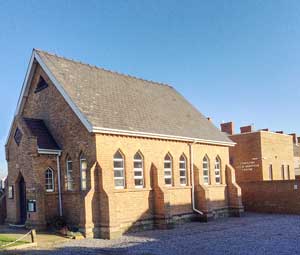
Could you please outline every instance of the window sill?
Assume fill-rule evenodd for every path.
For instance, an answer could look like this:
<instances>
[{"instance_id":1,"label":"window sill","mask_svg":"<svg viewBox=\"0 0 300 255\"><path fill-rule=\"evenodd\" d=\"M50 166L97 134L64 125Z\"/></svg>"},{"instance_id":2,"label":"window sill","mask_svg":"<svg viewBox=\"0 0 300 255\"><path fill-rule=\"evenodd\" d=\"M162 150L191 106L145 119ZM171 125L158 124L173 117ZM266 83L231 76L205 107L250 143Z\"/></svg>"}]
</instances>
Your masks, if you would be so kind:
<instances>
[{"instance_id":1,"label":"window sill","mask_svg":"<svg viewBox=\"0 0 300 255\"><path fill-rule=\"evenodd\" d=\"M132 192L141 192L150 191L153 189L151 188L127 188L129 189L123 188L125 189L114 189L114 191L112 192L117 193Z\"/></svg>"},{"instance_id":2,"label":"window sill","mask_svg":"<svg viewBox=\"0 0 300 255\"><path fill-rule=\"evenodd\" d=\"M184 186L182 185L179 186L165 186L165 188L169 190L182 189L190 189L193 187L189 185Z\"/></svg>"}]
</instances>

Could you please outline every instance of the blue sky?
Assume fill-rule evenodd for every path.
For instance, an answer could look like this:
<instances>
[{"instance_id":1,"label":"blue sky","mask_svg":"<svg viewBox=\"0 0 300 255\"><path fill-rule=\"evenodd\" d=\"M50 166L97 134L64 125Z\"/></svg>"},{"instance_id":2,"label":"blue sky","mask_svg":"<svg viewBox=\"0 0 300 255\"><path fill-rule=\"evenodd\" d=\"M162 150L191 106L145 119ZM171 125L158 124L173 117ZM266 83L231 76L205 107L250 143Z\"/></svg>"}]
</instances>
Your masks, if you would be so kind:
<instances>
[{"instance_id":1,"label":"blue sky","mask_svg":"<svg viewBox=\"0 0 300 255\"><path fill-rule=\"evenodd\" d=\"M236 127L253 123L257 129L268 127L273 130L283 130L288 133L295 132L300 133L299 106L300 86L300 2L291 0L264 1L252 0L221 1L216 0L202 1L140 1L66 1L60 0L44 1L12 1L0 0L0 142L0 176L6 169L4 146L31 53L32 48L38 48L105 68L140 77L170 84L178 90L204 114L211 117L216 125L223 121L234 120Z\"/></svg>"}]
</instances>

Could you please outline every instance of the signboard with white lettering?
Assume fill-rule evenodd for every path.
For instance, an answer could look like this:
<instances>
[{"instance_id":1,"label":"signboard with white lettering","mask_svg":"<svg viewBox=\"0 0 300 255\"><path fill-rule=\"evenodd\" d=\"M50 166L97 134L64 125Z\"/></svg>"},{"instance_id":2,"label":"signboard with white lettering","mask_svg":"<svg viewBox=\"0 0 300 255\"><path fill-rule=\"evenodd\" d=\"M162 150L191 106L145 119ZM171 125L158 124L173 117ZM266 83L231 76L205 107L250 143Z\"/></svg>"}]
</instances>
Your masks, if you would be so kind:
<instances>
[{"instance_id":1,"label":"signboard with white lettering","mask_svg":"<svg viewBox=\"0 0 300 255\"><path fill-rule=\"evenodd\" d=\"M259 163L258 159L256 158L252 158L251 160L247 161L245 161L241 162L240 167L241 170L244 171L252 171L256 169L260 166Z\"/></svg>"}]
</instances>

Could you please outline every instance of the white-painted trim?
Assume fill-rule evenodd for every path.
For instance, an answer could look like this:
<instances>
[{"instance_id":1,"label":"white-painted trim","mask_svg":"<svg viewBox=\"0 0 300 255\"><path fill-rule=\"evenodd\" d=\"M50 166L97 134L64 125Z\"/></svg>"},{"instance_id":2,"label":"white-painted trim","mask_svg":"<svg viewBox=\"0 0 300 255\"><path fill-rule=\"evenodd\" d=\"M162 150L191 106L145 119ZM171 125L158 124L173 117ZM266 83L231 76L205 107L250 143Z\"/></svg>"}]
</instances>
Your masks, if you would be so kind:
<instances>
[{"instance_id":1,"label":"white-painted trim","mask_svg":"<svg viewBox=\"0 0 300 255\"><path fill-rule=\"evenodd\" d=\"M40 57L36 51L34 51L34 56L37 61L45 72L49 78L53 83L58 90L62 95L71 108L89 132L92 132L92 128L93 129L91 124L84 115L75 104L66 92L62 86L56 79L47 66Z\"/></svg>"},{"instance_id":2,"label":"white-painted trim","mask_svg":"<svg viewBox=\"0 0 300 255\"><path fill-rule=\"evenodd\" d=\"M93 127L92 132L96 133L109 134L132 136L150 138L181 141L192 142L210 144L218 145L233 146L237 143L234 142L227 142L210 140L193 138L189 137L176 136L160 134L144 132L135 131L131 131L115 129L97 127Z\"/></svg>"},{"instance_id":3,"label":"white-painted trim","mask_svg":"<svg viewBox=\"0 0 300 255\"><path fill-rule=\"evenodd\" d=\"M74 112L89 132L92 132L92 126L90 122L85 117L81 112L79 109L71 99L60 84L56 79L49 69L35 50L33 50L28 67L26 73L26 74L18 101L14 117L12 121L8 135L6 140L6 144L8 144L9 138L12 131L12 127L15 120L15 118L21 111L23 107L24 99L28 92L35 68L35 64L37 61L41 67L58 90L64 98Z\"/></svg>"},{"instance_id":4,"label":"white-painted trim","mask_svg":"<svg viewBox=\"0 0 300 255\"><path fill-rule=\"evenodd\" d=\"M45 149L38 148L38 153L40 154L57 155L61 155L61 152L63 151L59 150Z\"/></svg>"},{"instance_id":5,"label":"white-painted trim","mask_svg":"<svg viewBox=\"0 0 300 255\"><path fill-rule=\"evenodd\" d=\"M32 79L35 68L34 59L34 53L32 53L28 67L26 73L25 78L22 85L21 92L18 99L17 105L12 122L11 123L8 135L6 139L6 146L8 143L9 139L12 129L15 118L18 114L20 111L23 100L23 97L26 95L29 88L28 89L28 84L30 84Z\"/></svg>"}]
</instances>

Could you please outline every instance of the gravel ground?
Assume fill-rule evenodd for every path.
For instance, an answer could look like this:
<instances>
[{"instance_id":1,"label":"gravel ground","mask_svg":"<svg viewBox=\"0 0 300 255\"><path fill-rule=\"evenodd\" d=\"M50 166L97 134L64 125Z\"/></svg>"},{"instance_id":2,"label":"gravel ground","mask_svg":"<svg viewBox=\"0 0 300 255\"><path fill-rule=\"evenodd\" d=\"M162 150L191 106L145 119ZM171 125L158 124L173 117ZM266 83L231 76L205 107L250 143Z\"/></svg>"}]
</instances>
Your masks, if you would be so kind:
<instances>
[{"instance_id":1,"label":"gravel ground","mask_svg":"<svg viewBox=\"0 0 300 255\"><path fill-rule=\"evenodd\" d=\"M248 214L241 218L226 218L207 223L194 222L182 224L171 230L156 230L127 234L120 238L115 240L111 240L89 239L72 241L57 245L50 251L33 250L15 254L42 254L57 255L55 254L69 255L74 254L79 255L83 254L112 255L165 255L216 254L285 254L300 254L300 216L292 215Z\"/></svg>"}]
</instances>

